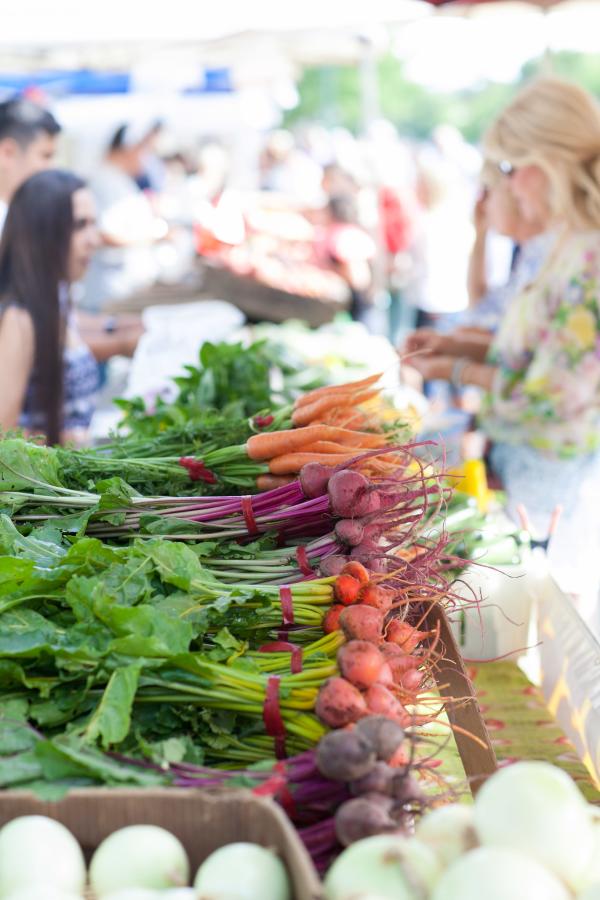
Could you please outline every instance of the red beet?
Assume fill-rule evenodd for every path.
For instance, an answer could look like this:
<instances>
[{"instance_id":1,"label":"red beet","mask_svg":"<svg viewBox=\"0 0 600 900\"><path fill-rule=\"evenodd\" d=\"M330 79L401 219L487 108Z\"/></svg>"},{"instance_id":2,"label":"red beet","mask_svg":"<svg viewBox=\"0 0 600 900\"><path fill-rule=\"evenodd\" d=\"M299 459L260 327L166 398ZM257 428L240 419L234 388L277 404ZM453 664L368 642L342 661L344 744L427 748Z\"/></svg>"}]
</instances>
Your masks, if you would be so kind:
<instances>
[{"instance_id":1,"label":"red beet","mask_svg":"<svg viewBox=\"0 0 600 900\"><path fill-rule=\"evenodd\" d=\"M345 605L350 605L357 602L361 590L361 586L359 581L350 575L341 574L336 580L334 584L334 596L337 601Z\"/></svg>"}]
</instances>

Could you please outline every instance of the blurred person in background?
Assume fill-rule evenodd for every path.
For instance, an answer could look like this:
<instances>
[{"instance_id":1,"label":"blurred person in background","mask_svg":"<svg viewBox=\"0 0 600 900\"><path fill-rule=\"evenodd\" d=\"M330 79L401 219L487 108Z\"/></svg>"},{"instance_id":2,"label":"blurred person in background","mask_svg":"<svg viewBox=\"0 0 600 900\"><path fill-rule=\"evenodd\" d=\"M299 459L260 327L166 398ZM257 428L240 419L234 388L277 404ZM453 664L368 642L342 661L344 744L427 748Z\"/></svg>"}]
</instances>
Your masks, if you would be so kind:
<instances>
[{"instance_id":1,"label":"blurred person in background","mask_svg":"<svg viewBox=\"0 0 600 900\"><path fill-rule=\"evenodd\" d=\"M304 206L318 206L322 195L321 189L322 171L321 165L310 157L308 153L297 146L292 133L282 130L277 130L268 135L259 159L259 189L280 194L296 204Z\"/></svg>"},{"instance_id":2,"label":"blurred person in background","mask_svg":"<svg viewBox=\"0 0 600 900\"><path fill-rule=\"evenodd\" d=\"M411 289L410 299L417 308L417 326L430 325L444 332L456 325L459 313L464 311L468 305L467 282L467 269L469 252L472 242L472 228L465 206L465 195L462 179L457 183L455 169L434 152L424 151L417 160L416 195L418 206L414 240L416 276Z\"/></svg>"},{"instance_id":3,"label":"blurred person in background","mask_svg":"<svg viewBox=\"0 0 600 900\"><path fill-rule=\"evenodd\" d=\"M324 267L332 268L347 282L350 292L350 313L353 319L362 320L371 303L372 272L371 264L375 256L376 248L371 236L357 223L356 203L351 195L331 196L327 208L327 222L318 230L316 244L317 258Z\"/></svg>"},{"instance_id":4,"label":"blurred person in background","mask_svg":"<svg viewBox=\"0 0 600 900\"><path fill-rule=\"evenodd\" d=\"M101 237L101 248L95 256L85 279L83 296L79 304L86 310L98 313L106 304L116 302L151 287L158 277L160 269L154 249L156 243L167 236L168 228L166 222L155 214L151 202L135 181L143 175L148 143L154 136L154 125L142 126L133 124L120 126L112 137L104 161L89 183L98 208L98 224Z\"/></svg>"},{"instance_id":5,"label":"blurred person in background","mask_svg":"<svg viewBox=\"0 0 600 900\"><path fill-rule=\"evenodd\" d=\"M36 434L43 434L49 443L80 439L91 419L98 382L97 362L79 335L71 313L70 285L83 277L98 243L95 208L92 195L82 180L67 172L47 171L32 176L21 185L10 204L0 249L0 429L7 430L18 426Z\"/></svg>"},{"instance_id":6,"label":"blurred person in background","mask_svg":"<svg viewBox=\"0 0 600 900\"><path fill-rule=\"evenodd\" d=\"M487 158L504 178L524 220L542 227L548 239L548 251L537 276L512 297L496 335L439 335L429 330L417 331L407 340L407 352L420 351L410 362L426 378L446 379L459 386L471 383L487 391L479 423L492 443L490 460L507 493L509 512L516 518L518 504L525 504L535 531L544 536L556 504L564 506L563 523L566 533L571 526L571 549L576 549L597 525L600 478L600 108L592 96L573 84L547 77L523 89L488 130L484 143ZM593 528L579 515L587 484L595 499Z\"/></svg>"},{"instance_id":7,"label":"blurred person in background","mask_svg":"<svg viewBox=\"0 0 600 900\"><path fill-rule=\"evenodd\" d=\"M492 332L497 330L511 297L536 277L548 252L549 236L544 230L544 222L536 217L528 219L523 216L512 192L509 179L505 178L496 166L488 162L483 167L481 178L483 189L474 209L475 238L469 262L468 279L469 309L463 318L463 327L475 327ZM514 242L514 250L508 279L505 284L491 287L488 282L488 268L487 261L490 232L508 237Z\"/></svg>"},{"instance_id":8,"label":"blurred person in background","mask_svg":"<svg viewBox=\"0 0 600 900\"><path fill-rule=\"evenodd\" d=\"M40 105L23 98L15 98L10 100L0 103L0 234L3 227L9 203L17 188L29 177L52 166L56 153L58 136L61 130L60 126L52 114Z\"/></svg>"}]
</instances>

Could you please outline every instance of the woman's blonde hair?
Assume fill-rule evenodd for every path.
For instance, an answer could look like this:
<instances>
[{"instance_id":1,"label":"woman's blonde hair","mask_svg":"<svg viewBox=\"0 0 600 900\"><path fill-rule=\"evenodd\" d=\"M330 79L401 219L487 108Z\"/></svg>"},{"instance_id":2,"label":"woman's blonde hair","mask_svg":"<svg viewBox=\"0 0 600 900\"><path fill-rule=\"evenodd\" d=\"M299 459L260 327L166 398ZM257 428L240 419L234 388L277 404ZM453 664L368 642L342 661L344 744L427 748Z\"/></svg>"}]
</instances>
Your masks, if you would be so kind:
<instances>
[{"instance_id":1,"label":"woman's blonde hair","mask_svg":"<svg viewBox=\"0 0 600 900\"><path fill-rule=\"evenodd\" d=\"M600 229L600 106L590 94L576 85L555 78L543 78L534 82L522 90L508 107L503 111L484 137L486 156L496 162L506 160L516 167L537 164L547 175L550 185L548 203L552 217L563 221L576 230Z\"/></svg>"}]
</instances>

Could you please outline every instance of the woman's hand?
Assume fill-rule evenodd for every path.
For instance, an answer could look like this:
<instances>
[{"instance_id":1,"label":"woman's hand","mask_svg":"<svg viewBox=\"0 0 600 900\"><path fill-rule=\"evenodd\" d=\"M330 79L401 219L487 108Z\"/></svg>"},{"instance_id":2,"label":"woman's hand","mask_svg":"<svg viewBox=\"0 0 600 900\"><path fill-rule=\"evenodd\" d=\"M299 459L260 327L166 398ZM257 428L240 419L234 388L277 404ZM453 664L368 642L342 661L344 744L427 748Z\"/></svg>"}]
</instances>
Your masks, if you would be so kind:
<instances>
[{"instance_id":1,"label":"woman's hand","mask_svg":"<svg viewBox=\"0 0 600 900\"><path fill-rule=\"evenodd\" d=\"M444 380L449 381L452 376L453 367L456 361L455 357L447 355L443 355L424 354L411 358L410 366L420 373L424 381L437 380Z\"/></svg>"},{"instance_id":2,"label":"woman's hand","mask_svg":"<svg viewBox=\"0 0 600 900\"><path fill-rule=\"evenodd\" d=\"M425 356L426 354L445 355L453 355L453 346L454 340L452 335L442 334L430 328L422 328L417 330L408 336L403 348L399 351L401 357L413 354L417 354Z\"/></svg>"}]
</instances>

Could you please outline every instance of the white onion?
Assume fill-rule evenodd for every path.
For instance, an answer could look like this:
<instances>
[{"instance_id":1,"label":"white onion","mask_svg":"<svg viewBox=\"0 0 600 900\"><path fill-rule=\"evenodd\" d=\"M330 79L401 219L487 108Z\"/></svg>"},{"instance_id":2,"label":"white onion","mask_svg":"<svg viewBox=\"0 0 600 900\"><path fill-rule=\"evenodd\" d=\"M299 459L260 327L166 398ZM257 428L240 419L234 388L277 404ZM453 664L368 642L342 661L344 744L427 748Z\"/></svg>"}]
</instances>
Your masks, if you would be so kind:
<instances>
[{"instance_id":1,"label":"white onion","mask_svg":"<svg viewBox=\"0 0 600 900\"><path fill-rule=\"evenodd\" d=\"M268 900L290 900L291 894L287 873L283 864L274 852L256 844L244 842L239 842L226 845L213 852L201 865L196 875L194 886L200 900Z\"/></svg>"},{"instance_id":2,"label":"white onion","mask_svg":"<svg viewBox=\"0 0 600 900\"><path fill-rule=\"evenodd\" d=\"M12 820L0 830L0 898L5 898L18 889L39 882L41 877L49 888L63 889L67 893L82 894L86 875L84 858L80 846L69 830L55 820L42 816L26 816Z\"/></svg>"},{"instance_id":3,"label":"white onion","mask_svg":"<svg viewBox=\"0 0 600 900\"><path fill-rule=\"evenodd\" d=\"M423 816L416 828L416 837L435 851L442 863L446 865L477 845L477 839L474 828L473 807L462 804L452 804L435 809Z\"/></svg>"},{"instance_id":4,"label":"white onion","mask_svg":"<svg viewBox=\"0 0 600 900\"><path fill-rule=\"evenodd\" d=\"M582 875L576 888L582 893L585 889L594 885L600 884L600 822L593 818L597 815L597 811L594 807L590 807L590 812L592 816L593 825L594 847L590 861Z\"/></svg>"},{"instance_id":5,"label":"white onion","mask_svg":"<svg viewBox=\"0 0 600 900\"><path fill-rule=\"evenodd\" d=\"M52 888L45 883L33 884L17 890L6 896L6 900L83 900L82 894L75 894L59 889Z\"/></svg>"},{"instance_id":6,"label":"white onion","mask_svg":"<svg viewBox=\"0 0 600 900\"><path fill-rule=\"evenodd\" d=\"M128 826L113 833L102 842L95 852L90 865L90 883L96 894L102 898L106 895L128 887L162 889L186 885L189 878L189 865L186 853L180 841L165 829L150 825Z\"/></svg>"},{"instance_id":7,"label":"white onion","mask_svg":"<svg viewBox=\"0 0 600 900\"><path fill-rule=\"evenodd\" d=\"M587 804L574 783L565 772L549 764L541 762L520 762L501 770L486 782L479 791L475 804L475 825L480 842L484 845L511 848L530 856L552 871L570 886L577 889L591 858L594 842L594 832Z\"/></svg>"},{"instance_id":8,"label":"white onion","mask_svg":"<svg viewBox=\"0 0 600 900\"><path fill-rule=\"evenodd\" d=\"M570 895L564 885L550 872L534 860L516 851L489 847L481 847L469 852L454 862L444 873L438 882L430 900L496 900L569 900Z\"/></svg>"},{"instance_id":9,"label":"white onion","mask_svg":"<svg viewBox=\"0 0 600 900\"><path fill-rule=\"evenodd\" d=\"M577 894L577 900L600 900L600 881L592 884L588 887L582 892Z\"/></svg>"},{"instance_id":10,"label":"white onion","mask_svg":"<svg viewBox=\"0 0 600 900\"><path fill-rule=\"evenodd\" d=\"M129 887L106 895L101 900L160 900L165 897L167 892L157 891L144 888Z\"/></svg>"},{"instance_id":11,"label":"white onion","mask_svg":"<svg viewBox=\"0 0 600 900\"><path fill-rule=\"evenodd\" d=\"M416 900L432 889L440 870L439 860L431 849L416 839L393 835L378 835L361 840L348 847L338 858L329 870L325 879L325 893L327 900L343 900L363 894L374 895L384 900Z\"/></svg>"}]
</instances>

